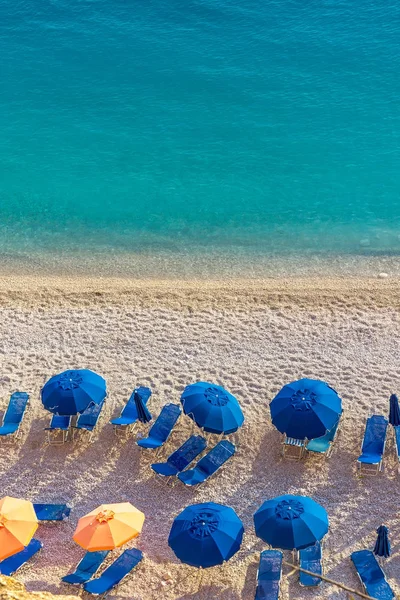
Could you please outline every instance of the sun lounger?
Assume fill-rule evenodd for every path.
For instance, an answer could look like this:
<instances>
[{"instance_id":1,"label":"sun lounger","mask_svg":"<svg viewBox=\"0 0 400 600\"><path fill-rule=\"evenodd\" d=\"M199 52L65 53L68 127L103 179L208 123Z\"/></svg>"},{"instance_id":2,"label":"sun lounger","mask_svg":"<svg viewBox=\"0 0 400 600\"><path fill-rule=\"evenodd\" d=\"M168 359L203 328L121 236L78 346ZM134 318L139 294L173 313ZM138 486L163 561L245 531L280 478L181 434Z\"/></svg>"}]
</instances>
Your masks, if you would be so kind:
<instances>
[{"instance_id":1,"label":"sun lounger","mask_svg":"<svg viewBox=\"0 0 400 600\"><path fill-rule=\"evenodd\" d=\"M299 551L299 557L300 567L311 572L322 575L322 548L320 542L317 541L315 544ZM321 579L300 571L299 574L299 578L300 584L304 586L315 587L321 584Z\"/></svg>"},{"instance_id":2,"label":"sun lounger","mask_svg":"<svg viewBox=\"0 0 400 600\"><path fill-rule=\"evenodd\" d=\"M174 476L188 467L191 462L204 450L207 444L206 440L201 436L192 435L189 439L185 441L183 445L170 455L164 463L157 463L150 465L156 474L166 477Z\"/></svg>"},{"instance_id":3,"label":"sun lounger","mask_svg":"<svg viewBox=\"0 0 400 600\"><path fill-rule=\"evenodd\" d=\"M339 420L334 427L323 436L309 441L306 446L306 450L309 452L324 454L328 457L331 455L333 447L334 442L338 432Z\"/></svg>"},{"instance_id":4,"label":"sun lounger","mask_svg":"<svg viewBox=\"0 0 400 600\"><path fill-rule=\"evenodd\" d=\"M33 538L27 546L21 551L7 558L0 562L0 574L8 576L12 575L32 558L36 553L40 551L43 545L39 540Z\"/></svg>"},{"instance_id":5,"label":"sun lounger","mask_svg":"<svg viewBox=\"0 0 400 600\"><path fill-rule=\"evenodd\" d=\"M394 426L393 428L395 436L396 448L398 461L400 461L400 426Z\"/></svg>"},{"instance_id":6,"label":"sun lounger","mask_svg":"<svg viewBox=\"0 0 400 600\"><path fill-rule=\"evenodd\" d=\"M2 425L0 428L0 436L4 438L5 437L12 436L14 440L19 438L21 431L20 427L22 422L29 399L29 395L25 392L16 392L11 395L7 410L3 417Z\"/></svg>"},{"instance_id":7,"label":"sun lounger","mask_svg":"<svg viewBox=\"0 0 400 600\"><path fill-rule=\"evenodd\" d=\"M193 469L185 471L178 474L178 479L188 486L193 486L202 483L208 479L219 470L222 465L234 454L236 449L234 444L226 440L221 441L203 457L200 460Z\"/></svg>"},{"instance_id":8,"label":"sun lounger","mask_svg":"<svg viewBox=\"0 0 400 600\"><path fill-rule=\"evenodd\" d=\"M106 400L104 400L98 404L93 403L80 415L74 428L74 437L77 432L87 434L88 440L91 441L92 439L94 430L97 424Z\"/></svg>"},{"instance_id":9,"label":"sun lounger","mask_svg":"<svg viewBox=\"0 0 400 600\"><path fill-rule=\"evenodd\" d=\"M381 471L382 467L382 462L385 446L386 436L388 421L384 416L374 415L367 419L366 428L362 445L362 453L357 460L358 470L367 474L371 474L375 475Z\"/></svg>"},{"instance_id":10,"label":"sun lounger","mask_svg":"<svg viewBox=\"0 0 400 600\"><path fill-rule=\"evenodd\" d=\"M143 555L141 551L137 549L130 549L124 551L102 574L99 578L94 579L84 584L84 590L92 594L97 595L104 594L120 583L123 578L125 577L139 564L143 557Z\"/></svg>"},{"instance_id":11,"label":"sun lounger","mask_svg":"<svg viewBox=\"0 0 400 600\"><path fill-rule=\"evenodd\" d=\"M285 458L299 460L303 457L305 450L306 441L288 437L284 435L284 439L282 449L282 454Z\"/></svg>"},{"instance_id":12,"label":"sun lounger","mask_svg":"<svg viewBox=\"0 0 400 600\"><path fill-rule=\"evenodd\" d=\"M65 504L46 504L34 503L33 505L37 517L39 521L63 521L67 519L71 511L71 508Z\"/></svg>"},{"instance_id":13,"label":"sun lounger","mask_svg":"<svg viewBox=\"0 0 400 600\"><path fill-rule=\"evenodd\" d=\"M368 595L377 600L390 600L395 597L394 593L386 579L385 575L372 552L368 550L363 550L352 553L351 558L361 581Z\"/></svg>"},{"instance_id":14,"label":"sun lounger","mask_svg":"<svg viewBox=\"0 0 400 600\"><path fill-rule=\"evenodd\" d=\"M74 572L63 577L62 581L72 584L83 584L90 580L97 571L109 553L108 551L96 551L92 552L87 552L77 566Z\"/></svg>"},{"instance_id":15,"label":"sun lounger","mask_svg":"<svg viewBox=\"0 0 400 600\"><path fill-rule=\"evenodd\" d=\"M259 566L257 574L257 585L255 597L255 600L278 600L280 592L280 584L282 572L282 562L283 556L282 552L275 550L266 550L260 553L260 557Z\"/></svg>"},{"instance_id":16,"label":"sun lounger","mask_svg":"<svg viewBox=\"0 0 400 600\"><path fill-rule=\"evenodd\" d=\"M141 397L144 403L147 404L152 392L148 387L140 386L134 390L131 396L121 412L120 416L110 421L114 426L114 431L116 435L126 435L132 432L133 429L138 420L138 416L135 401L135 393L138 393Z\"/></svg>"},{"instance_id":17,"label":"sun lounger","mask_svg":"<svg viewBox=\"0 0 400 600\"><path fill-rule=\"evenodd\" d=\"M47 434L48 443L52 445L61 445L65 443L67 439L70 432L71 422L72 416L65 416L53 415L50 422L50 426L46 428Z\"/></svg>"},{"instance_id":18,"label":"sun lounger","mask_svg":"<svg viewBox=\"0 0 400 600\"><path fill-rule=\"evenodd\" d=\"M150 430L147 438L138 439L137 443L140 447L148 449L153 449L161 447L166 441L170 435L181 413L181 409L179 405L170 403L163 406L160 414Z\"/></svg>"}]
</instances>

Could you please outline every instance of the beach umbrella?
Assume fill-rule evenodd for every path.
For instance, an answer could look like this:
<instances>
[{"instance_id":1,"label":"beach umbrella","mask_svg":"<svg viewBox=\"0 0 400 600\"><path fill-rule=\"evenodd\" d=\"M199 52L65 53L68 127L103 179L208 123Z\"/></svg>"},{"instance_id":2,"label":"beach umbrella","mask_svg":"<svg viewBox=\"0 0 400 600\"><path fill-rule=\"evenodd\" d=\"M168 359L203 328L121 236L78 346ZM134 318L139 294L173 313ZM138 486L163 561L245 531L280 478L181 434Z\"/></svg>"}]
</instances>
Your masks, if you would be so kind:
<instances>
[{"instance_id":1,"label":"beach umbrella","mask_svg":"<svg viewBox=\"0 0 400 600\"><path fill-rule=\"evenodd\" d=\"M393 393L390 397L389 423L393 426L399 426L400 424L400 410L398 397L394 394Z\"/></svg>"},{"instance_id":2,"label":"beach umbrella","mask_svg":"<svg viewBox=\"0 0 400 600\"><path fill-rule=\"evenodd\" d=\"M183 406L184 413L193 419L199 427L210 433L222 434L227 434L235 432L244 423L244 417L239 404L236 398L222 387L211 383L203 382L197 382L186 387L181 396L181 402Z\"/></svg>"},{"instance_id":3,"label":"beach umbrella","mask_svg":"<svg viewBox=\"0 0 400 600\"><path fill-rule=\"evenodd\" d=\"M140 395L136 389L134 392L134 400L136 408L139 422L146 423L151 422L152 416L145 403L141 395Z\"/></svg>"},{"instance_id":4,"label":"beach umbrella","mask_svg":"<svg viewBox=\"0 0 400 600\"><path fill-rule=\"evenodd\" d=\"M89 405L93 403L98 404L102 402L106 396L106 382L101 376L87 369L81 369L79 370L68 370L49 379L42 389L42 401L45 408L56 415L73 415L84 412Z\"/></svg>"},{"instance_id":5,"label":"beach umbrella","mask_svg":"<svg viewBox=\"0 0 400 600\"><path fill-rule=\"evenodd\" d=\"M336 391L324 382L318 380L302 379L284 386L270 403L270 410L273 424L282 433L289 437L302 440L306 439L310 440L323 436L335 426L340 418L342 411L341 400Z\"/></svg>"},{"instance_id":6,"label":"beach umbrella","mask_svg":"<svg viewBox=\"0 0 400 600\"><path fill-rule=\"evenodd\" d=\"M375 555L386 558L391 555L391 548L389 539L388 535L389 531L387 527L383 525L378 527L377 532L378 536L373 551Z\"/></svg>"},{"instance_id":7,"label":"beach umbrella","mask_svg":"<svg viewBox=\"0 0 400 600\"><path fill-rule=\"evenodd\" d=\"M187 507L175 518L168 539L168 543L178 558L186 564L200 568L207 568L222 564L230 559L240 548L244 531L242 523L232 508L224 505L208 502L209 503L195 504Z\"/></svg>"},{"instance_id":8,"label":"beach umbrella","mask_svg":"<svg viewBox=\"0 0 400 600\"><path fill-rule=\"evenodd\" d=\"M111 550L121 546L130 540L138 536L141 531L145 519L145 515L128 502L123 503L107 504L101 506L79 519L73 538L75 542L88 551L92 551Z\"/></svg>"},{"instance_id":9,"label":"beach umbrella","mask_svg":"<svg viewBox=\"0 0 400 600\"><path fill-rule=\"evenodd\" d=\"M268 544L273 547L287 550L302 549L312 545L317 541L321 540L327 532L329 525L327 512L322 506L307 496L283 495L264 502L254 515L256 534Z\"/></svg>"},{"instance_id":10,"label":"beach umbrella","mask_svg":"<svg viewBox=\"0 0 400 600\"><path fill-rule=\"evenodd\" d=\"M38 520L32 503L28 501L7 496L0 499L0 561L23 550L30 542L38 526Z\"/></svg>"}]
</instances>

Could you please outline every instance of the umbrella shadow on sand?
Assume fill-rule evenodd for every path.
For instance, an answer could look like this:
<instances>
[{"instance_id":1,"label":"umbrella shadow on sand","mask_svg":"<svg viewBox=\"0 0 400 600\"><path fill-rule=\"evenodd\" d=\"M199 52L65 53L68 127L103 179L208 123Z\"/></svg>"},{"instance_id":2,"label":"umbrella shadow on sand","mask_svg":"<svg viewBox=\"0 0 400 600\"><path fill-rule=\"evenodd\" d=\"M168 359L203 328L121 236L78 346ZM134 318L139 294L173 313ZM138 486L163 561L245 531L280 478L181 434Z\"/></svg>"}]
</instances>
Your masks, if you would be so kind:
<instances>
[{"instance_id":1,"label":"umbrella shadow on sand","mask_svg":"<svg viewBox=\"0 0 400 600\"><path fill-rule=\"evenodd\" d=\"M220 600L241 600L241 597L234 591L230 589L225 588L225 589L215 585L201 585L198 591L194 593L183 594L183 595L177 597L177 600L209 600L214 598L218 598Z\"/></svg>"}]
</instances>

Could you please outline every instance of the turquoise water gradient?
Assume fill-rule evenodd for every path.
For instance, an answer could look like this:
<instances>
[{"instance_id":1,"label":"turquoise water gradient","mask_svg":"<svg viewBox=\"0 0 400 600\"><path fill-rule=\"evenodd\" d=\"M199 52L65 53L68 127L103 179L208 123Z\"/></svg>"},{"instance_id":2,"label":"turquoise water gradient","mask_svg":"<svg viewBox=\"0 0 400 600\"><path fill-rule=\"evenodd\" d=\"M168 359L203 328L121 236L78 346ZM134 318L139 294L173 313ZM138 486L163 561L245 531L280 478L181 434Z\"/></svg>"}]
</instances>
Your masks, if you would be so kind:
<instances>
[{"instance_id":1,"label":"turquoise water gradient","mask_svg":"<svg viewBox=\"0 0 400 600\"><path fill-rule=\"evenodd\" d=\"M90 251L208 251L275 252L400 253L400 3L391 0L15 0L0 3L0 249L2 253Z\"/></svg>"}]
</instances>

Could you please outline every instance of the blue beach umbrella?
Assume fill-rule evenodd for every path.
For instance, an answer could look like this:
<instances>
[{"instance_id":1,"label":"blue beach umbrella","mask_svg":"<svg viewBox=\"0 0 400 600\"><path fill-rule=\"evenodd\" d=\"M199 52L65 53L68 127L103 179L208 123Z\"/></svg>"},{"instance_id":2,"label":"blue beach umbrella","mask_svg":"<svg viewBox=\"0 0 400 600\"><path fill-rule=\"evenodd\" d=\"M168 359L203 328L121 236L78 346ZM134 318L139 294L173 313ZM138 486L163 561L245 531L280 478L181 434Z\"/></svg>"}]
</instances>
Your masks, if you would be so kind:
<instances>
[{"instance_id":1,"label":"blue beach umbrella","mask_svg":"<svg viewBox=\"0 0 400 600\"><path fill-rule=\"evenodd\" d=\"M135 388L134 393L134 400L136 408L139 422L146 423L151 422L152 416L145 403L144 400Z\"/></svg>"},{"instance_id":2,"label":"blue beach umbrella","mask_svg":"<svg viewBox=\"0 0 400 600\"><path fill-rule=\"evenodd\" d=\"M73 415L84 412L89 405L93 403L98 404L106 398L106 382L101 376L87 369L69 370L54 376L45 384L41 391L42 401L45 408L54 414L59 415Z\"/></svg>"},{"instance_id":3,"label":"blue beach umbrella","mask_svg":"<svg viewBox=\"0 0 400 600\"><path fill-rule=\"evenodd\" d=\"M342 411L341 399L335 390L323 381L308 379L301 379L284 386L270 403L270 410L273 423L278 430L290 437L302 440L306 439L310 440L323 436L335 426L340 418Z\"/></svg>"},{"instance_id":4,"label":"blue beach umbrella","mask_svg":"<svg viewBox=\"0 0 400 600\"><path fill-rule=\"evenodd\" d=\"M179 560L189 565L200 568L207 568L222 564L230 559L240 548L244 531L242 522L231 507L210 502L188 506L174 520L168 539L168 543Z\"/></svg>"},{"instance_id":5,"label":"blue beach umbrella","mask_svg":"<svg viewBox=\"0 0 400 600\"><path fill-rule=\"evenodd\" d=\"M378 527L377 532L378 536L373 551L375 555L386 558L391 555L391 548L389 539L388 535L389 531L387 527L383 525Z\"/></svg>"},{"instance_id":6,"label":"blue beach umbrella","mask_svg":"<svg viewBox=\"0 0 400 600\"><path fill-rule=\"evenodd\" d=\"M394 394L393 393L390 397L389 423L393 426L399 426L400 424L400 410L398 397Z\"/></svg>"},{"instance_id":7,"label":"blue beach umbrella","mask_svg":"<svg viewBox=\"0 0 400 600\"><path fill-rule=\"evenodd\" d=\"M323 507L309 497L293 495L283 495L264 502L254 515L256 534L272 547L287 550L301 549L313 545L317 541L321 540L327 532L329 525L327 512Z\"/></svg>"},{"instance_id":8,"label":"blue beach umbrella","mask_svg":"<svg viewBox=\"0 0 400 600\"><path fill-rule=\"evenodd\" d=\"M235 432L244 423L244 417L238 401L235 397L220 386L205 382L197 382L186 387L181 396L181 402L183 406L184 413L192 418L196 423L200 427L206 432L218 434L229 434Z\"/></svg>"}]
</instances>

